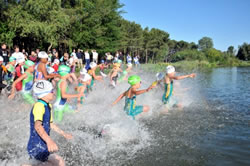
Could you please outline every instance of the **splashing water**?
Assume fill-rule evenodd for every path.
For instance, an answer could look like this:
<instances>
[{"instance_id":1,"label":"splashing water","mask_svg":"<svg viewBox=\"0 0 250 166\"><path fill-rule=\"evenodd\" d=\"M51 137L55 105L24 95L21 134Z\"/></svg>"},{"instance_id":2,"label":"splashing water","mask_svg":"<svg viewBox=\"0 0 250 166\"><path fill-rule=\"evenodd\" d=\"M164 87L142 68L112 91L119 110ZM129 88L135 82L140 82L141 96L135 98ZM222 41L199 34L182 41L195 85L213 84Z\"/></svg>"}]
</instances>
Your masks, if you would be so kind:
<instances>
[{"instance_id":1,"label":"splashing water","mask_svg":"<svg viewBox=\"0 0 250 166\"><path fill-rule=\"evenodd\" d=\"M235 147L234 149L237 153L240 152L241 156L237 155L233 151L227 152L221 142L226 142L227 146L231 146L230 141L234 142L236 140L231 138L225 139L228 131L233 136L233 129L244 131L246 135L250 133L244 130L244 125L248 118L244 111L235 116L235 110L230 108L227 103L223 103L223 100L219 100L221 96L214 100L217 94L209 94L215 87L209 87L212 79L207 78L207 73L200 73L195 80L188 79L175 82L174 86L175 94L182 105L184 109L180 110L173 109L166 114L162 114L163 107L161 102L161 98L164 90L164 86L160 84L157 88L148 93L137 96L137 105L141 105L145 104L150 106L151 111L143 116L134 120L126 115L123 109L124 103L124 99L119 102L116 106L112 107L110 105L120 94L129 88L128 84L124 81L113 89L108 85L108 79L103 83L97 81L93 90L87 97L79 112L71 114L65 114L64 120L58 126L73 135L75 139L68 141L51 131L51 137L57 144L59 148L58 154L62 156L65 160L67 165L178 165L216 165L215 163L226 164L231 157L231 165L248 162L245 157L250 154L242 147ZM29 158L26 148L29 137L29 117L31 106L25 105L20 97L12 101L8 101L2 96L0 100L0 141L0 165L20 165L20 163L33 163ZM148 87L151 83L155 81L155 73L146 73L138 69L135 73L142 77L142 89ZM70 105L76 105L76 101L72 99ZM232 159L235 157L241 158L241 162ZM75 93L72 85L70 93ZM222 137L218 140L218 135ZM249 141L244 142L249 145Z\"/></svg>"}]
</instances>

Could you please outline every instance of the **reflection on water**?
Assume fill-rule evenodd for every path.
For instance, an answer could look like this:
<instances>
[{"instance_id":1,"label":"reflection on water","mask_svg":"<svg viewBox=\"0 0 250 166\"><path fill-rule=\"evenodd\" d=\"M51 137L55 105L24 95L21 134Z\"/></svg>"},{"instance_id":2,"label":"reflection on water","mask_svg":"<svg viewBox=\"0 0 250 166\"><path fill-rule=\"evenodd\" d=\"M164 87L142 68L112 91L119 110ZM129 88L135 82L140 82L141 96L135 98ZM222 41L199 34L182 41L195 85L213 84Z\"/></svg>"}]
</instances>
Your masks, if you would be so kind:
<instances>
[{"instance_id":1,"label":"reflection on water","mask_svg":"<svg viewBox=\"0 0 250 166\"><path fill-rule=\"evenodd\" d=\"M150 165L250 165L249 157L250 155L250 129L249 131L250 112L250 68L219 68L204 72L200 72L195 80L189 79L183 80L175 83L175 94L183 106L183 110L172 110L167 114L161 114L162 109L161 102L162 88L155 89L147 94L139 95L136 104L148 104L151 108L151 112L146 116L135 121L125 115L122 110L124 102L123 100L116 106L112 108L110 104L117 96L128 88L127 84L123 83L116 88L112 90L107 86L97 82L96 89L86 98L86 103L81 109L80 113L70 114L66 115L65 119L59 126L65 130L72 133L75 138L71 141L67 141L51 131L51 134L60 149L58 153L63 156L66 161L67 165L141 165L145 166ZM17 163L33 163L28 158L26 147L29 135L29 115L30 107L22 104L21 99L13 102L8 102L2 98L0 100L0 165L20 165ZM146 74L141 72L137 73L142 76L143 84L143 88L148 86L155 80L153 74ZM97 137L99 132L108 125L107 133L102 138Z\"/></svg>"}]
</instances>

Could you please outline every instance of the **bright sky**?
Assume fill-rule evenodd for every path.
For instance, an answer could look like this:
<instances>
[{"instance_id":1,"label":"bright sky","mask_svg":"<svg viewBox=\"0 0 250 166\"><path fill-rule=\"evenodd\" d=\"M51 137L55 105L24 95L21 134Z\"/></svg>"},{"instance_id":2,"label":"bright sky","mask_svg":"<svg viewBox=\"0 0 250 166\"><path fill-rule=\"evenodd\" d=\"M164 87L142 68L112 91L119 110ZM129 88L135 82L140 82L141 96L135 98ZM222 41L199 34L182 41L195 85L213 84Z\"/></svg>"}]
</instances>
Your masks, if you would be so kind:
<instances>
[{"instance_id":1,"label":"bright sky","mask_svg":"<svg viewBox=\"0 0 250 166\"><path fill-rule=\"evenodd\" d=\"M229 46L232 45L236 48L244 42L250 43L250 0L120 0L120 2L124 4L123 10L127 12L123 14L124 18L130 21L134 21L139 24L144 28L148 26L150 28L158 28L167 32L170 34L170 38L178 41L181 40L198 43L198 40L205 36L213 38L214 47L223 51L226 51Z\"/></svg>"}]
</instances>

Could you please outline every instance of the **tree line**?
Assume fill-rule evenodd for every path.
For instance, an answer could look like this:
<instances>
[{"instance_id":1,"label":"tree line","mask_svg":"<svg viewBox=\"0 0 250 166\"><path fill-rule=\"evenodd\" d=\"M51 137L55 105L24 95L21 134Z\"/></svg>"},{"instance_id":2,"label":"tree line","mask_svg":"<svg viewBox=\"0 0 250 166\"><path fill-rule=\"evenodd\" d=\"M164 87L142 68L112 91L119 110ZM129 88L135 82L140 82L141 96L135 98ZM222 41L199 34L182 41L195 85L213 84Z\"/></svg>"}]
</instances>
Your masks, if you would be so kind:
<instances>
[{"instance_id":1,"label":"tree line","mask_svg":"<svg viewBox=\"0 0 250 166\"><path fill-rule=\"evenodd\" d=\"M142 28L141 25L124 19L121 15L124 11L122 10L123 4L118 0L27 0L0 0L0 43L6 43L10 49L14 45L18 45L22 48L24 48L30 52L33 49L38 48L44 50L50 48L56 48L61 51L72 50L73 48L90 49L96 49L102 56L106 52L110 52L121 51L125 54L129 53L133 55L140 55L142 61L147 63L149 62L153 63L166 61L171 62L183 60L196 59L200 60L205 59L210 61L223 60L227 57L237 57L242 60L250 60L250 44L245 43L239 47L238 53L236 53L234 47L230 46L226 52L222 52L213 48L213 43L212 39L208 37L204 37L196 44L193 42L171 40L168 33L162 30L155 28Z\"/></svg>"}]
</instances>

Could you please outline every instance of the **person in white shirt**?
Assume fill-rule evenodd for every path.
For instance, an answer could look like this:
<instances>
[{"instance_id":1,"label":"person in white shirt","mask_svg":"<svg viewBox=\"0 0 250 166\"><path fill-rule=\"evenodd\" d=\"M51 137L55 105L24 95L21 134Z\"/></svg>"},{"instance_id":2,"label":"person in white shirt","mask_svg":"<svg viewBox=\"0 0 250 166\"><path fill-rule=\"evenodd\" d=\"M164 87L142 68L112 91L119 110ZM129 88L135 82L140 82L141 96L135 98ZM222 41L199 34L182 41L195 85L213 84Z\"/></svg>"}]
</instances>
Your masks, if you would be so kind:
<instances>
[{"instance_id":1,"label":"person in white shirt","mask_svg":"<svg viewBox=\"0 0 250 166\"><path fill-rule=\"evenodd\" d=\"M92 50L93 60L93 62L98 63L98 52L97 54L96 50Z\"/></svg>"},{"instance_id":2,"label":"person in white shirt","mask_svg":"<svg viewBox=\"0 0 250 166\"><path fill-rule=\"evenodd\" d=\"M23 53L19 52L19 46L14 46L14 48L15 52L11 55L15 58L16 58L16 66L20 61L20 63L24 61L25 61L25 57Z\"/></svg>"},{"instance_id":3,"label":"person in white shirt","mask_svg":"<svg viewBox=\"0 0 250 166\"><path fill-rule=\"evenodd\" d=\"M85 56L85 67L88 71L89 67L90 61L90 56L88 52L88 50L87 50L84 52Z\"/></svg>"}]
</instances>

